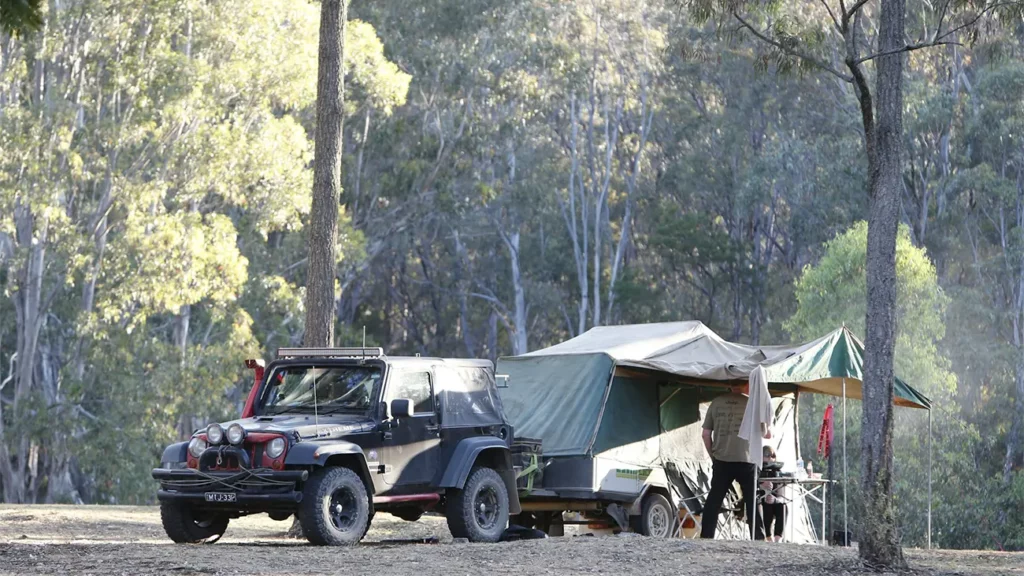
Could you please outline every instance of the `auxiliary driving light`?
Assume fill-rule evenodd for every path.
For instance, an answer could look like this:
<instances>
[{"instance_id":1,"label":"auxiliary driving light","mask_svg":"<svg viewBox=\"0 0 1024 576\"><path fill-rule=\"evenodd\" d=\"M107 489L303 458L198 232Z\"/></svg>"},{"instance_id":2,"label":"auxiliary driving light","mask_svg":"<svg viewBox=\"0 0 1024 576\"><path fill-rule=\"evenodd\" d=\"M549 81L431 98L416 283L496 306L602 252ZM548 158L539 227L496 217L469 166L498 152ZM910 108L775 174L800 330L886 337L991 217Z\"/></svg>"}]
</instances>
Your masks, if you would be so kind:
<instances>
[{"instance_id":1,"label":"auxiliary driving light","mask_svg":"<svg viewBox=\"0 0 1024 576\"><path fill-rule=\"evenodd\" d=\"M209 425L207 429L207 439L211 445L217 445L223 442L225 433L222 427L218 424L214 423Z\"/></svg>"},{"instance_id":2,"label":"auxiliary driving light","mask_svg":"<svg viewBox=\"0 0 1024 576\"><path fill-rule=\"evenodd\" d=\"M228 427L226 434L228 442L233 445L237 445L241 444L245 437L245 430L239 423L235 423Z\"/></svg>"}]
</instances>

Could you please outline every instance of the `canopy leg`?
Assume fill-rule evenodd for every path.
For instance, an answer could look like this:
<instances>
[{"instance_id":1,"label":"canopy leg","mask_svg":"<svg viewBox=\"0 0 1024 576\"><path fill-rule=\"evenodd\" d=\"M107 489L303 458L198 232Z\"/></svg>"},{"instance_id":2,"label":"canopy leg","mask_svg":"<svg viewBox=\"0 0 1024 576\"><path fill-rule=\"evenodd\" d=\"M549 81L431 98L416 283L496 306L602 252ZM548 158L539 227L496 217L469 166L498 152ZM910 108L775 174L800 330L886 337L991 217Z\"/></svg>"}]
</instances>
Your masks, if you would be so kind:
<instances>
[{"instance_id":1,"label":"canopy leg","mask_svg":"<svg viewBox=\"0 0 1024 576\"><path fill-rule=\"evenodd\" d=\"M927 533L927 548L931 550L932 524L932 467L933 463L932 456L932 444L933 440L932 433L932 413L929 407L928 414L928 451L929 455L928 478L928 488Z\"/></svg>"},{"instance_id":2,"label":"canopy leg","mask_svg":"<svg viewBox=\"0 0 1024 576\"><path fill-rule=\"evenodd\" d=\"M834 534L836 529L834 516L835 514L835 492L833 489L832 500L828 501L828 531ZM828 478L830 482L834 482L835 475L834 470L834 446L828 444ZM833 488L836 486L833 483Z\"/></svg>"},{"instance_id":3,"label":"canopy leg","mask_svg":"<svg viewBox=\"0 0 1024 576\"><path fill-rule=\"evenodd\" d=\"M842 382L843 398L843 502L844 524L844 531L843 538L846 546L850 545L849 539L848 522L848 502L847 498L848 488L848 474L847 443L846 392L846 381L844 377Z\"/></svg>"}]
</instances>

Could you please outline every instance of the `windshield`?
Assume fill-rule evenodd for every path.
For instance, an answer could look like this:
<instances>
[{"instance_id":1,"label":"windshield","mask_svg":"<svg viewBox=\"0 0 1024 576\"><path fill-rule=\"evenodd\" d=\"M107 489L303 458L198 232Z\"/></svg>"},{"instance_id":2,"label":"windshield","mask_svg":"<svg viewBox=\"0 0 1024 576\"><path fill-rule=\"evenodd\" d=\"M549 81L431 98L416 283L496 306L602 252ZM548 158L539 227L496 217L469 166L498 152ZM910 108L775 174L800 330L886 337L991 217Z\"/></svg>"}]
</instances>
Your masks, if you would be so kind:
<instances>
[{"instance_id":1,"label":"windshield","mask_svg":"<svg viewBox=\"0 0 1024 576\"><path fill-rule=\"evenodd\" d=\"M381 368L372 366L335 366L327 367L305 366L290 366L277 369L270 375L268 396L263 408L267 414L279 414L287 412L313 412L315 403L318 413L343 412L364 412L372 406L374 393L381 377Z\"/></svg>"}]
</instances>

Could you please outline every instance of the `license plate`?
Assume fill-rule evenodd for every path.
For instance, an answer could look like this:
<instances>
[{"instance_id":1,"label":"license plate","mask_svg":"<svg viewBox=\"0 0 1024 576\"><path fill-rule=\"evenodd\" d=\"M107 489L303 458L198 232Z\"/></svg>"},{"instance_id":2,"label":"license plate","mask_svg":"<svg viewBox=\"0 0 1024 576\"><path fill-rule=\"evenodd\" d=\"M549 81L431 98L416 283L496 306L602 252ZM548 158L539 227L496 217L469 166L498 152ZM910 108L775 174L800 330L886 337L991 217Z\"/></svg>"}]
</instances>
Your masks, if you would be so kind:
<instances>
[{"instance_id":1,"label":"license plate","mask_svg":"<svg viewBox=\"0 0 1024 576\"><path fill-rule=\"evenodd\" d=\"M236 502L236 494L228 492L206 492L205 495L205 500L208 502Z\"/></svg>"}]
</instances>

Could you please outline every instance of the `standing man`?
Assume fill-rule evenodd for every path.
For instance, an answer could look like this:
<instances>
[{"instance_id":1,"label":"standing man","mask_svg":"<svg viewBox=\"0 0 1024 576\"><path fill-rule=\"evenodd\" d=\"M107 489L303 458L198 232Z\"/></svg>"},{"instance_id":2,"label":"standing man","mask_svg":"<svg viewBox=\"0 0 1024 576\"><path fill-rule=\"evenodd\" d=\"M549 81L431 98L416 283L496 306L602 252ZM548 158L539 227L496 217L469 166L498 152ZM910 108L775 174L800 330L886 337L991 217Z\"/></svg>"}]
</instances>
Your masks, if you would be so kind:
<instances>
[{"instance_id":1,"label":"standing man","mask_svg":"<svg viewBox=\"0 0 1024 576\"><path fill-rule=\"evenodd\" d=\"M756 471L755 465L749 462L749 442L738 435L747 405L750 384L746 383L733 387L730 393L715 398L708 409L703 425L702 437L705 447L712 459L713 469L711 488L706 500L701 521L701 537L714 539L717 526L718 518L724 498L731 484L737 480L742 491L748 528L754 530L756 539L763 540L764 536L756 504L756 495L753 491ZM765 438L770 438L769 428L761 424L762 434Z\"/></svg>"}]
</instances>

